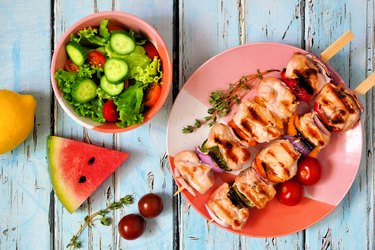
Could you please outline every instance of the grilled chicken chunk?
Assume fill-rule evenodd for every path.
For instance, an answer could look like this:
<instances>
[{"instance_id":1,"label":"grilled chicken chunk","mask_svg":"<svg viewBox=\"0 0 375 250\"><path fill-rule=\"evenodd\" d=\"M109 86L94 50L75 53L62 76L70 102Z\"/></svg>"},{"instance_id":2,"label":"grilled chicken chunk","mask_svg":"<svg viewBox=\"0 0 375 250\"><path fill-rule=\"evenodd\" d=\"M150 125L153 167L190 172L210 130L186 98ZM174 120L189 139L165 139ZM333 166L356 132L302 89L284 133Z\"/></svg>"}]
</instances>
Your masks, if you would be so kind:
<instances>
[{"instance_id":1,"label":"grilled chicken chunk","mask_svg":"<svg viewBox=\"0 0 375 250\"><path fill-rule=\"evenodd\" d=\"M328 70L325 65L321 62L316 57L311 54L303 54L296 52L298 53L294 53L291 59L288 63L286 69L285 76L290 79L298 79L301 86L312 96L318 94L323 87L328 83L332 81L332 79Z\"/></svg>"},{"instance_id":2,"label":"grilled chicken chunk","mask_svg":"<svg viewBox=\"0 0 375 250\"><path fill-rule=\"evenodd\" d=\"M254 166L258 174L263 177L274 183L284 182L294 177L297 171L297 161L300 157L300 153L295 149L289 140L280 139L280 140L275 141L267 147L260 151L256 157Z\"/></svg>"},{"instance_id":3,"label":"grilled chicken chunk","mask_svg":"<svg viewBox=\"0 0 375 250\"><path fill-rule=\"evenodd\" d=\"M238 138L236 138L232 131L230 127L224 124L216 123L210 130L207 141L205 146L208 148L218 147L219 151L223 158L227 167L232 170L238 170L242 168L244 164L248 163L250 160L250 153L249 148L241 144Z\"/></svg>"},{"instance_id":4,"label":"grilled chicken chunk","mask_svg":"<svg viewBox=\"0 0 375 250\"><path fill-rule=\"evenodd\" d=\"M229 186L227 183L224 183L214 191L209 200L207 204L209 208L213 211L218 218L226 224L231 226L234 230L241 230L246 223L250 213L248 208L242 208L238 207L232 203L232 201L228 198Z\"/></svg>"},{"instance_id":5,"label":"grilled chicken chunk","mask_svg":"<svg viewBox=\"0 0 375 250\"><path fill-rule=\"evenodd\" d=\"M280 124L280 121L267 107L256 101L245 100L247 101L242 102L238 111L234 115L232 120L237 127L247 136L247 141L254 141L260 143L268 142L280 136L281 132L282 124Z\"/></svg>"},{"instance_id":6,"label":"grilled chicken chunk","mask_svg":"<svg viewBox=\"0 0 375 250\"><path fill-rule=\"evenodd\" d=\"M262 99L268 109L273 112L276 116L284 122L287 122L290 117L295 113L299 102L296 97L293 93L288 86L287 86L280 80L274 77L265 77L258 83L257 90L257 96Z\"/></svg>"},{"instance_id":7,"label":"grilled chicken chunk","mask_svg":"<svg viewBox=\"0 0 375 250\"><path fill-rule=\"evenodd\" d=\"M363 108L361 104L356 95L342 85L337 86L333 84L327 84L322 90L320 94L317 97L314 104L314 112L316 113L328 130L337 132L338 131L345 131L352 128L359 120L362 112Z\"/></svg>"},{"instance_id":8,"label":"grilled chicken chunk","mask_svg":"<svg viewBox=\"0 0 375 250\"><path fill-rule=\"evenodd\" d=\"M177 168L181 176L175 176L180 182L179 178L183 178L187 183L201 194L204 194L207 190L211 188L215 181L214 173L210 167L202 163L199 159L194 151L183 151L179 153L174 157L174 162L175 168Z\"/></svg>"},{"instance_id":9,"label":"grilled chicken chunk","mask_svg":"<svg viewBox=\"0 0 375 250\"><path fill-rule=\"evenodd\" d=\"M234 187L249 201L256 207L259 209L263 208L266 204L268 202L274 198L276 191L272 184L268 183L263 180L258 176L253 168L248 168L240 173L236 178L232 188Z\"/></svg>"},{"instance_id":10,"label":"grilled chicken chunk","mask_svg":"<svg viewBox=\"0 0 375 250\"><path fill-rule=\"evenodd\" d=\"M315 146L313 147L319 148L319 150L329 144L330 138L330 136L324 133L318 128L313 119L313 113L309 112L299 117L299 123L297 127L299 131L303 136L305 138Z\"/></svg>"}]
</instances>

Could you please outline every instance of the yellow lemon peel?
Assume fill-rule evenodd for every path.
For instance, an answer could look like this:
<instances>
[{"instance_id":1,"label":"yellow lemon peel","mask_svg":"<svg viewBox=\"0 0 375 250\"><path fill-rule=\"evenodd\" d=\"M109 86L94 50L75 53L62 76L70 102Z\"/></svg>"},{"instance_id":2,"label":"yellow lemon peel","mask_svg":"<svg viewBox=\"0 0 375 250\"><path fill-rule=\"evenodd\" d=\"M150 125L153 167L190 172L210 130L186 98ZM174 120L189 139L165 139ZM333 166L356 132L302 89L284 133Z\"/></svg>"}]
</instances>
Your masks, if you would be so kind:
<instances>
[{"instance_id":1,"label":"yellow lemon peel","mask_svg":"<svg viewBox=\"0 0 375 250\"><path fill-rule=\"evenodd\" d=\"M36 105L36 99L31 95L24 95L8 90L0 90L0 154L8 152L12 150L22 143L28 136L32 130L34 126L34 117Z\"/></svg>"}]
</instances>

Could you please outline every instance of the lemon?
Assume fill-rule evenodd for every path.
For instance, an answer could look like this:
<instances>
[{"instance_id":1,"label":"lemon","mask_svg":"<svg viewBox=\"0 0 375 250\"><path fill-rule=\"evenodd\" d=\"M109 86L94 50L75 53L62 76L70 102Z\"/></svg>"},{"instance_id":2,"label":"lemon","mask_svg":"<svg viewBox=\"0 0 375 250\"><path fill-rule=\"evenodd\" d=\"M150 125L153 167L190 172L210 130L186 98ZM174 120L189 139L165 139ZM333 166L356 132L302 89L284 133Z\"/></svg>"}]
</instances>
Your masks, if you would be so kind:
<instances>
[{"instance_id":1,"label":"lemon","mask_svg":"<svg viewBox=\"0 0 375 250\"><path fill-rule=\"evenodd\" d=\"M34 126L34 116L36 104L35 98L31 95L22 95L12 91L8 90L0 90L0 154L5 153L15 148L25 140L28 136L32 130Z\"/></svg>"}]
</instances>

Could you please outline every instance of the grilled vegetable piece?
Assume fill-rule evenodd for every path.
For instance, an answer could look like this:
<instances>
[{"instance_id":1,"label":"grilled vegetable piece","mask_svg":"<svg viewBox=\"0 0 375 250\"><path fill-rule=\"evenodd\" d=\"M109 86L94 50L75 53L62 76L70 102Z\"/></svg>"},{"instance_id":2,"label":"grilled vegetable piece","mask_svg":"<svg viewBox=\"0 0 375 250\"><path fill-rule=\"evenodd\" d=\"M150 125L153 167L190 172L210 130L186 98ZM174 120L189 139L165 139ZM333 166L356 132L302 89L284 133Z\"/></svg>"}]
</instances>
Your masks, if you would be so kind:
<instances>
[{"instance_id":1,"label":"grilled vegetable piece","mask_svg":"<svg viewBox=\"0 0 375 250\"><path fill-rule=\"evenodd\" d=\"M317 58L311 54L303 54L296 51L288 63L286 68L281 74L282 79L295 94L298 97L303 101L308 102L317 95L320 91L327 83L332 82L331 76L326 66Z\"/></svg>"},{"instance_id":2,"label":"grilled vegetable piece","mask_svg":"<svg viewBox=\"0 0 375 250\"><path fill-rule=\"evenodd\" d=\"M235 190L240 196L244 203L248 205L257 207L259 209L263 208L266 204L268 202L273 199L276 193L275 189L272 184L260 178L257 174L253 168L248 168L242 171L236 178L234 183L231 188Z\"/></svg>"},{"instance_id":3,"label":"grilled vegetable piece","mask_svg":"<svg viewBox=\"0 0 375 250\"><path fill-rule=\"evenodd\" d=\"M196 190L201 194L207 193L207 190L211 188L215 181L214 173L211 168L207 165L202 163L199 159L195 152L187 150L188 151L183 151L177 154L174 158L174 162L175 168L177 168L181 176L180 177L176 176L177 180L181 180L178 178L183 178L187 184Z\"/></svg>"},{"instance_id":4,"label":"grilled vegetable piece","mask_svg":"<svg viewBox=\"0 0 375 250\"><path fill-rule=\"evenodd\" d=\"M216 189L212 194L207 204L208 207L215 215L217 217L223 222L227 225L232 227L235 230L241 230L246 223L250 213L249 209L234 205L232 201L228 197L229 189L229 185L226 183L224 183Z\"/></svg>"},{"instance_id":5,"label":"grilled vegetable piece","mask_svg":"<svg viewBox=\"0 0 375 250\"><path fill-rule=\"evenodd\" d=\"M212 152L219 165L224 165L231 170L237 170L241 169L244 165L250 161L250 153L249 148L241 144L240 139L236 138L231 129L231 128L224 124L216 123L210 130L207 141L203 146L203 148Z\"/></svg>"},{"instance_id":6,"label":"grilled vegetable piece","mask_svg":"<svg viewBox=\"0 0 375 250\"><path fill-rule=\"evenodd\" d=\"M312 144L313 146L312 151L314 151L308 155L312 156L316 156L318 152L328 144L330 140L330 135L325 134L317 125L314 121L313 117L313 113L309 112L296 119L295 123L297 123L295 125L297 129L303 137L302 139L306 139L308 141L307 144Z\"/></svg>"}]
</instances>

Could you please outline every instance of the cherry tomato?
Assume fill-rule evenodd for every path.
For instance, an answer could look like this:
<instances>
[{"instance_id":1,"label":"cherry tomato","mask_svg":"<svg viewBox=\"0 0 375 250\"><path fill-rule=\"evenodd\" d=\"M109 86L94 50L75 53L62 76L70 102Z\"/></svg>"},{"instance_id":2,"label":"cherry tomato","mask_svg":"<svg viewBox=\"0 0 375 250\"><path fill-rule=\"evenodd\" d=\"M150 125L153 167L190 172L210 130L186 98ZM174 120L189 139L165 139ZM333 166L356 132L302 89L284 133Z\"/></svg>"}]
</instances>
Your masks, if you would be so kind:
<instances>
[{"instance_id":1,"label":"cherry tomato","mask_svg":"<svg viewBox=\"0 0 375 250\"><path fill-rule=\"evenodd\" d=\"M101 67L103 68L106 61L106 59L104 55L99 52L95 50L93 50L87 54L87 62L92 66L97 67Z\"/></svg>"},{"instance_id":2,"label":"cherry tomato","mask_svg":"<svg viewBox=\"0 0 375 250\"><path fill-rule=\"evenodd\" d=\"M105 118L107 122L115 122L117 121L119 117L119 112L118 114L117 108L113 100L111 99L104 103L102 110L103 117Z\"/></svg>"},{"instance_id":3,"label":"cherry tomato","mask_svg":"<svg viewBox=\"0 0 375 250\"><path fill-rule=\"evenodd\" d=\"M145 195L139 200L138 204L138 208L141 215L147 218L153 218L157 216L162 212L163 208L163 202L160 196L157 195L152 193L150 193Z\"/></svg>"},{"instance_id":4,"label":"cherry tomato","mask_svg":"<svg viewBox=\"0 0 375 250\"><path fill-rule=\"evenodd\" d=\"M73 63L71 59L69 59L65 62L64 67L64 69L70 72L75 72L79 71L80 67L77 65Z\"/></svg>"},{"instance_id":5,"label":"cherry tomato","mask_svg":"<svg viewBox=\"0 0 375 250\"><path fill-rule=\"evenodd\" d=\"M117 30L124 30L124 27L123 27L119 25L109 23L107 27L108 31L111 32Z\"/></svg>"},{"instance_id":6,"label":"cherry tomato","mask_svg":"<svg viewBox=\"0 0 375 250\"><path fill-rule=\"evenodd\" d=\"M157 83L152 83L149 87L146 93L144 98L143 103L145 106L150 107L156 104L158 99L159 99L161 92L161 86Z\"/></svg>"},{"instance_id":7,"label":"cherry tomato","mask_svg":"<svg viewBox=\"0 0 375 250\"><path fill-rule=\"evenodd\" d=\"M146 227L146 222L143 217L137 214L128 214L121 219L118 224L118 230L120 234L124 239L128 240L132 240L136 239L141 236L144 232Z\"/></svg>"},{"instance_id":8,"label":"cherry tomato","mask_svg":"<svg viewBox=\"0 0 375 250\"><path fill-rule=\"evenodd\" d=\"M277 188L277 197L280 202L284 204L289 206L293 206L299 203L301 200L303 196L304 192L303 186L298 182L293 179L286 182L282 183L279 184Z\"/></svg>"},{"instance_id":9,"label":"cherry tomato","mask_svg":"<svg viewBox=\"0 0 375 250\"><path fill-rule=\"evenodd\" d=\"M318 159L311 157L304 157L298 162L298 166L297 177L298 181L304 185L313 185L313 184L317 183L320 178L321 174L321 165Z\"/></svg>"},{"instance_id":10,"label":"cherry tomato","mask_svg":"<svg viewBox=\"0 0 375 250\"><path fill-rule=\"evenodd\" d=\"M158 51L157 50L154 45L150 42L146 42L144 46L145 51L149 58L154 59L155 55L157 57L159 57Z\"/></svg>"}]
</instances>

